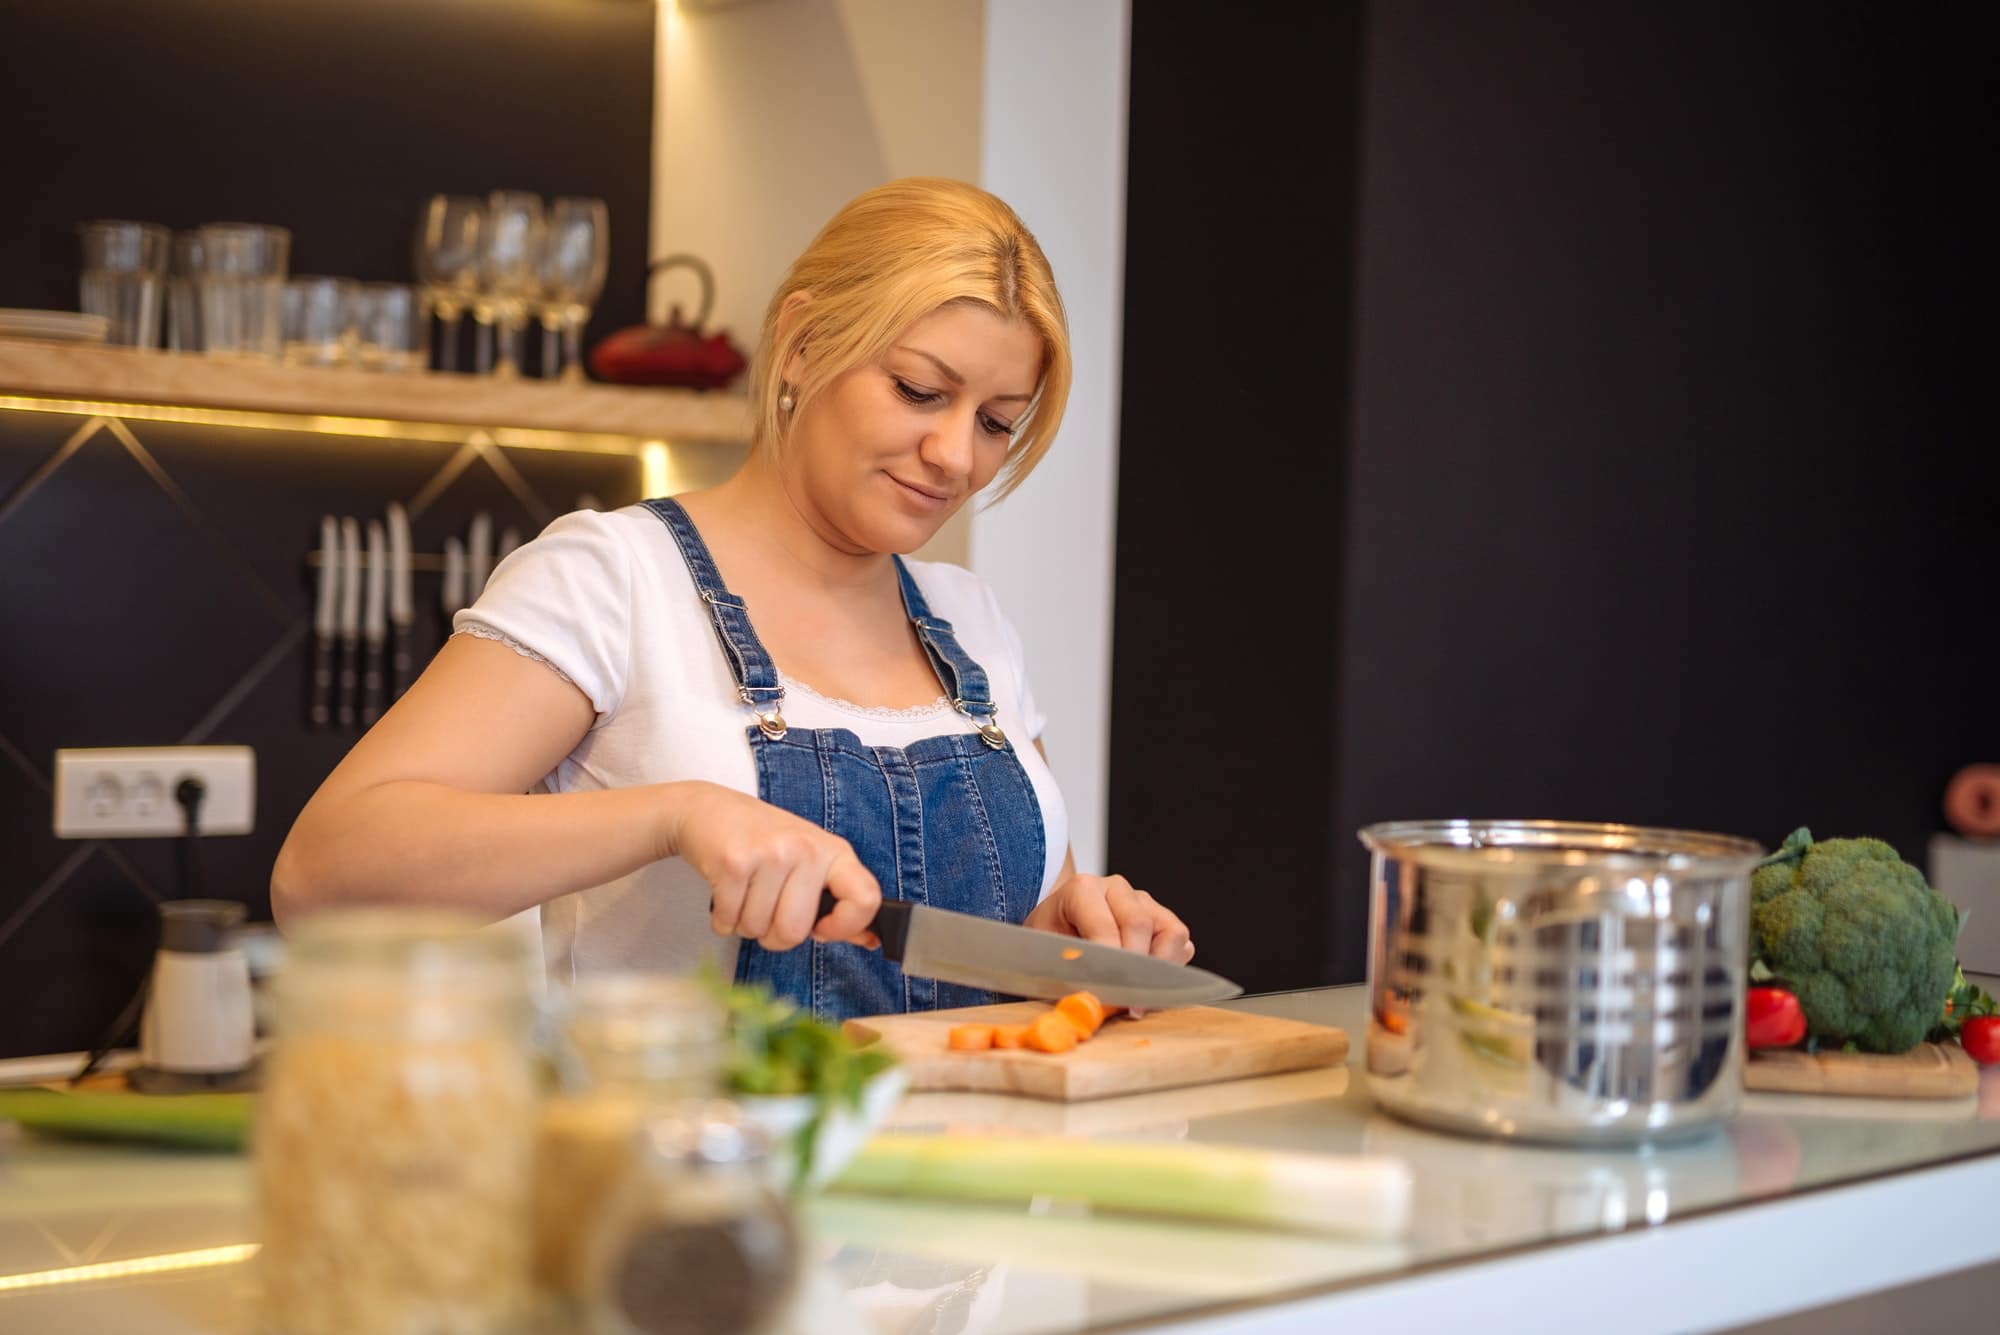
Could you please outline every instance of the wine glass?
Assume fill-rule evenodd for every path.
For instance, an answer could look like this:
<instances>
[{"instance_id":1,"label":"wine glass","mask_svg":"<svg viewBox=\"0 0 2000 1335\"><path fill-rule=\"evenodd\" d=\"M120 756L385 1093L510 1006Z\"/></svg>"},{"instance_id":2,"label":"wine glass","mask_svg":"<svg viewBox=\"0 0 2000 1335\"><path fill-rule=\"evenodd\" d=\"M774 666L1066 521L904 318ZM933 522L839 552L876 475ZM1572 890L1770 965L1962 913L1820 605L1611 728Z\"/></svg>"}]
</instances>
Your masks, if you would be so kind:
<instances>
[{"instance_id":1,"label":"wine glass","mask_svg":"<svg viewBox=\"0 0 2000 1335\"><path fill-rule=\"evenodd\" d=\"M490 367L497 376L518 376L520 361L519 339L526 323L528 305L539 294L539 270L546 228L542 201L537 194L515 191L495 191L489 196L480 255L480 286L473 310L481 329L481 350L491 347L492 330L498 329L500 348L498 358ZM483 355L481 370L487 369Z\"/></svg>"},{"instance_id":2,"label":"wine glass","mask_svg":"<svg viewBox=\"0 0 2000 1335\"><path fill-rule=\"evenodd\" d=\"M441 370L456 371L459 323L478 289L485 206L478 199L465 196L436 195L429 200L417 236L416 270L426 302L443 326L443 342L436 362Z\"/></svg>"},{"instance_id":3,"label":"wine glass","mask_svg":"<svg viewBox=\"0 0 2000 1335\"><path fill-rule=\"evenodd\" d=\"M604 201L593 198L565 197L554 200L549 210L546 241L540 267L541 290L537 310L543 329L543 375L552 376L558 363L557 336L562 335L561 378L572 382L584 380L581 347L581 333L605 281L608 256L608 209Z\"/></svg>"}]
</instances>

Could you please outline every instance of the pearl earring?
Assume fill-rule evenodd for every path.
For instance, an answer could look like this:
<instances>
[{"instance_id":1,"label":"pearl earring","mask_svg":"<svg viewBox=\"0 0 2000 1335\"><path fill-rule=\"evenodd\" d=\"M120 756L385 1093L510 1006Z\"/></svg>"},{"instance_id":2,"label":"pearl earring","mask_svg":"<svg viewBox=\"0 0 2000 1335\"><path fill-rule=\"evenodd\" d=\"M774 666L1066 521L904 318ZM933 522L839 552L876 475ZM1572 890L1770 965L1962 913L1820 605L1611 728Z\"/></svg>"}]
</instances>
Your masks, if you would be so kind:
<instances>
[{"instance_id":1,"label":"pearl earring","mask_svg":"<svg viewBox=\"0 0 2000 1335\"><path fill-rule=\"evenodd\" d=\"M777 408L782 413L791 413L796 406L794 397L790 389L782 391L777 401Z\"/></svg>"}]
</instances>

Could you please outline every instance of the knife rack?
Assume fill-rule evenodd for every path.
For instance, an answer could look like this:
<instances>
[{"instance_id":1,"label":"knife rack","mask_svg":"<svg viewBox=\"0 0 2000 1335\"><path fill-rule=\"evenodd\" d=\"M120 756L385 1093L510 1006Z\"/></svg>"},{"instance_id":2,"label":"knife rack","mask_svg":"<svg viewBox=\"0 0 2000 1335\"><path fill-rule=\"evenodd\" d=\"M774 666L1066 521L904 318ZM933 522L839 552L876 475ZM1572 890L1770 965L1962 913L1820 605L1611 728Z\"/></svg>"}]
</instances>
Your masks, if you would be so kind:
<instances>
[{"instance_id":1,"label":"knife rack","mask_svg":"<svg viewBox=\"0 0 2000 1335\"><path fill-rule=\"evenodd\" d=\"M409 557L410 569L414 572L443 572L446 568L446 556L442 553L424 553L412 552ZM320 548L307 551L306 565L311 568L317 568L325 564ZM364 550L358 557L358 564L365 569L375 565ZM382 562L386 567L389 563L386 559Z\"/></svg>"}]
</instances>

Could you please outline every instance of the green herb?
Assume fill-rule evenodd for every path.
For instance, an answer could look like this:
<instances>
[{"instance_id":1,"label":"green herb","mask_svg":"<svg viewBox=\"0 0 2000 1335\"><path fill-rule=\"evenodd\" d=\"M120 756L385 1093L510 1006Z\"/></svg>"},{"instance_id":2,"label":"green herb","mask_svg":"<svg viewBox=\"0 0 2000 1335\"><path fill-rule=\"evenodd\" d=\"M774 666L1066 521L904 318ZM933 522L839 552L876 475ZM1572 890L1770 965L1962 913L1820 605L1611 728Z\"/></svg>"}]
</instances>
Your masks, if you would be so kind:
<instances>
[{"instance_id":1,"label":"green herb","mask_svg":"<svg viewBox=\"0 0 2000 1335\"><path fill-rule=\"evenodd\" d=\"M1965 1022L1976 1017L2000 1014L2000 1003L1990 994L1967 980L1961 966L1955 970L1953 985L1944 1002L1939 1020L1928 1035L1930 1041L1939 1042L1958 1037Z\"/></svg>"},{"instance_id":2,"label":"green herb","mask_svg":"<svg viewBox=\"0 0 2000 1335\"><path fill-rule=\"evenodd\" d=\"M793 1136L795 1191L809 1179L819 1137L831 1113L842 1105L859 1111L863 1086L895 1061L880 1045L857 1047L835 1026L823 1022L763 985L733 984L709 972L705 978L728 1013L729 1040L723 1075L730 1089L753 1096L812 1096L813 1113Z\"/></svg>"}]
</instances>

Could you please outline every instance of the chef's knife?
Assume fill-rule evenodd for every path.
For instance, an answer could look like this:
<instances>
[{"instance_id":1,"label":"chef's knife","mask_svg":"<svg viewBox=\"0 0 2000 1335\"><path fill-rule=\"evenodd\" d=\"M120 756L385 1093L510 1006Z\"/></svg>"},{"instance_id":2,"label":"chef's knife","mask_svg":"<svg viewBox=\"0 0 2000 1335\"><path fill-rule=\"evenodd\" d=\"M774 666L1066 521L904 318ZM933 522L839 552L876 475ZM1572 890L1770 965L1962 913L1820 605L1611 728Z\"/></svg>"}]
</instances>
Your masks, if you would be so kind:
<instances>
[{"instance_id":1,"label":"chef's knife","mask_svg":"<svg viewBox=\"0 0 2000 1335\"><path fill-rule=\"evenodd\" d=\"M324 728L331 720L331 699L334 671L335 604L339 580L341 555L336 519L326 515L321 522L315 610L311 692L308 702L309 724Z\"/></svg>"},{"instance_id":2,"label":"chef's knife","mask_svg":"<svg viewBox=\"0 0 2000 1335\"><path fill-rule=\"evenodd\" d=\"M365 653L362 677L361 722L364 727L370 726L380 717L383 706L383 670L387 623L386 594L389 571L389 559L384 529L382 522L370 519L366 526L366 568L362 625Z\"/></svg>"},{"instance_id":3,"label":"chef's knife","mask_svg":"<svg viewBox=\"0 0 2000 1335\"><path fill-rule=\"evenodd\" d=\"M1215 1002L1243 994L1240 986L1205 970L1067 936L931 907L884 900L869 928L881 938L884 957L899 963L905 973L1022 997L1056 999L1078 990L1089 990L1107 1005L1145 1009ZM820 917L831 912L836 902L830 892L821 892Z\"/></svg>"},{"instance_id":4,"label":"chef's knife","mask_svg":"<svg viewBox=\"0 0 2000 1335\"><path fill-rule=\"evenodd\" d=\"M357 520L349 515L340 520L341 563L338 627L341 651L335 719L341 727L348 727L354 722L359 646L361 578L360 532Z\"/></svg>"},{"instance_id":5,"label":"chef's knife","mask_svg":"<svg viewBox=\"0 0 2000 1335\"><path fill-rule=\"evenodd\" d=\"M390 563L388 593L389 597L390 649L389 700L399 699L410 682L414 614L411 575L411 537L407 513L399 503L391 503L387 509L387 534Z\"/></svg>"}]
</instances>

